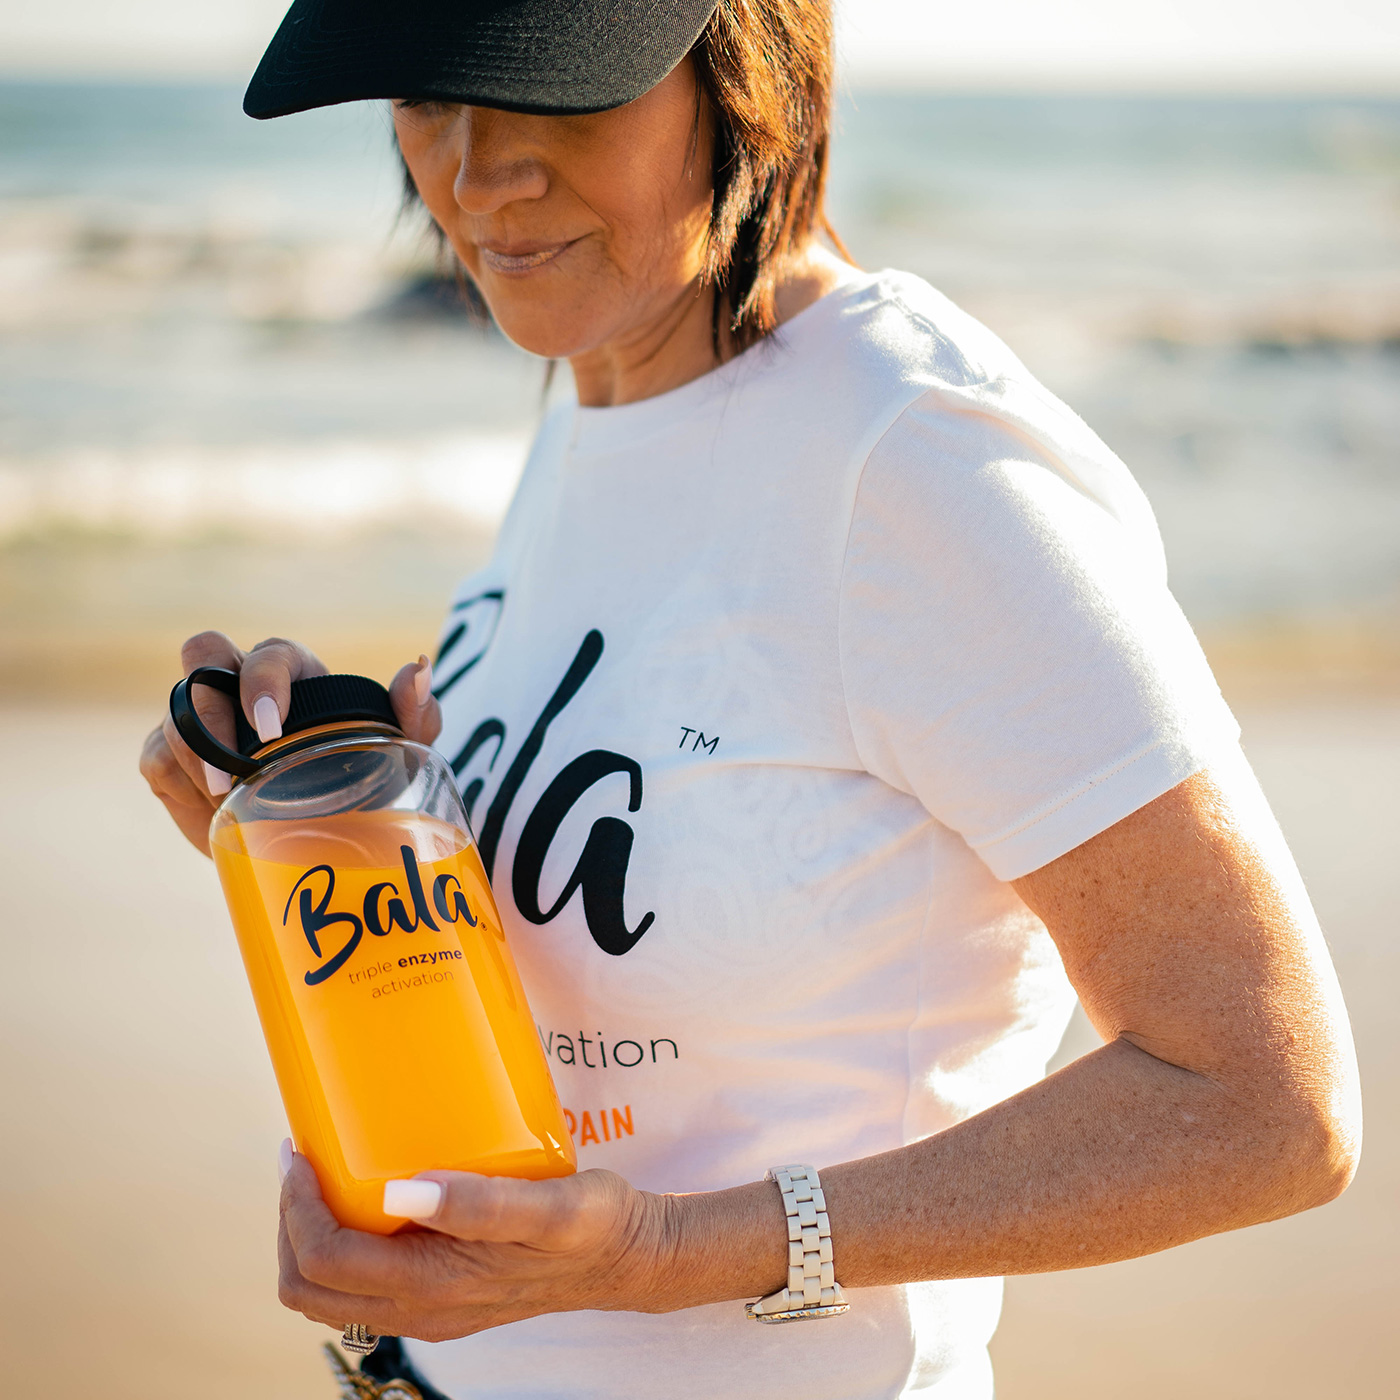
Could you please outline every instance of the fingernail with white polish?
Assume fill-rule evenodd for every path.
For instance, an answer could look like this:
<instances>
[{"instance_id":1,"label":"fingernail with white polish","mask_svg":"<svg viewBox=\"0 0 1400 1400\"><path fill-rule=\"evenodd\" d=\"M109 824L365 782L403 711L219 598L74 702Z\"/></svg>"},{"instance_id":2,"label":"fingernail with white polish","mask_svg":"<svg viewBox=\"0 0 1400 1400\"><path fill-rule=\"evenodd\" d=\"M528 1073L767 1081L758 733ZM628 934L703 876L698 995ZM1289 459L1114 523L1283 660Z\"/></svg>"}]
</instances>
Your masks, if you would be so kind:
<instances>
[{"instance_id":1,"label":"fingernail with white polish","mask_svg":"<svg viewBox=\"0 0 1400 1400\"><path fill-rule=\"evenodd\" d=\"M431 695L432 675L432 667L428 657L424 654L419 657L419 669L414 678L415 693L419 707L427 704Z\"/></svg>"},{"instance_id":2,"label":"fingernail with white polish","mask_svg":"<svg viewBox=\"0 0 1400 1400\"><path fill-rule=\"evenodd\" d=\"M253 709L254 724L260 740L267 743L282 736L282 725L277 702L272 696L266 695L260 697L254 702Z\"/></svg>"},{"instance_id":3,"label":"fingernail with white polish","mask_svg":"<svg viewBox=\"0 0 1400 1400\"><path fill-rule=\"evenodd\" d=\"M217 798L227 794L231 788L231 778L229 774L204 761L203 766L208 791L211 796Z\"/></svg>"},{"instance_id":4,"label":"fingernail with white polish","mask_svg":"<svg viewBox=\"0 0 1400 1400\"><path fill-rule=\"evenodd\" d=\"M278 1155L278 1164L279 1182L284 1181L291 1168L295 1154L291 1138L286 1138L280 1143Z\"/></svg>"},{"instance_id":5,"label":"fingernail with white polish","mask_svg":"<svg viewBox=\"0 0 1400 1400\"><path fill-rule=\"evenodd\" d=\"M383 1208L385 1215L421 1220L426 1220L436 1214L442 1204L443 1190L439 1183L426 1180L396 1180L385 1183Z\"/></svg>"}]
</instances>

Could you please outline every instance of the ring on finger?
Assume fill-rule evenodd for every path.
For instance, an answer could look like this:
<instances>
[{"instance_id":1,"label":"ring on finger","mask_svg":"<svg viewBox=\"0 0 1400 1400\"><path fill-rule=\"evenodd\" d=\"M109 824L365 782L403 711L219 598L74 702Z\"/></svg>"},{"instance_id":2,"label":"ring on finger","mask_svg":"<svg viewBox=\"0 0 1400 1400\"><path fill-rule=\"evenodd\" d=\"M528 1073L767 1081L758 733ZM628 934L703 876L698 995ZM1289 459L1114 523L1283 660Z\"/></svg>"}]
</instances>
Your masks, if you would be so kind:
<instances>
[{"instance_id":1,"label":"ring on finger","mask_svg":"<svg viewBox=\"0 0 1400 1400\"><path fill-rule=\"evenodd\" d=\"M378 1334L374 1334L363 1324L351 1323L344 1326L341 1344L345 1350L361 1355L368 1355L374 1351L380 1339Z\"/></svg>"}]
</instances>

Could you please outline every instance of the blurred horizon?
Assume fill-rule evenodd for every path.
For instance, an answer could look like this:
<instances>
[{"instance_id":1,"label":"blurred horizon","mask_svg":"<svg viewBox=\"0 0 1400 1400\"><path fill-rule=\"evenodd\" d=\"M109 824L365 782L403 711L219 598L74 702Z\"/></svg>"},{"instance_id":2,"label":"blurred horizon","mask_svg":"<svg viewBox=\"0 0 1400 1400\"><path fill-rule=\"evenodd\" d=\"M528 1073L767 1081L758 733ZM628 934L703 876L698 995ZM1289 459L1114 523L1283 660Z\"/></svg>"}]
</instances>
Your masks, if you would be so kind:
<instances>
[{"instance_id":1,"label":"blurred horizon","mask_svg":"<svg viewBox=\"0 0 1400 1400\"><path fill-rule=\"evenodd\" d=\"M1125 6L1115 0L1006 0L993 11L904 0L836 0L837 52L847 80L855 86L903 85L1023 90L1219 91L1269 89L1283 93L1334 90L1351 94L1400 92L1400 12L1385 0L1336 0L1324 10L1303 0L1177 0L1169 7ZM285 0L207 0L196 9L170 0L132 0L117 9L101 0L70 0L62 7L23 6L18 0L0 2L0 73L51 77L180 74L229 79L246 78L287 8Z\"/></svg>"},{"instance_id":2,"label":"blurred horizon","mask_svg":"<svg viewBox=\"0 0 1400 1400\"><path fill-rule=\"evenodd\" d=\"M966 74L910 71L899 67L856 69L843 64L838 76L838 97L853 100L862 95L902 97L981 97L1012 100L1045 98L1256 101L1297 100L1384 102L1400 100L1400 60L1372 70L1326 70L1209 74L1145 74L1121 69L1099 75L1063 71L969 70ZM58 63L10 64L0 51L0 85L64 86L77 90L96 88L229 88L239 104L253 66L226 65L205 69L195 64L164 67L71 68ZM243 120L276 129L306 118L305 112L263 123L240 114Z\"/></svg>"}]
</instances>

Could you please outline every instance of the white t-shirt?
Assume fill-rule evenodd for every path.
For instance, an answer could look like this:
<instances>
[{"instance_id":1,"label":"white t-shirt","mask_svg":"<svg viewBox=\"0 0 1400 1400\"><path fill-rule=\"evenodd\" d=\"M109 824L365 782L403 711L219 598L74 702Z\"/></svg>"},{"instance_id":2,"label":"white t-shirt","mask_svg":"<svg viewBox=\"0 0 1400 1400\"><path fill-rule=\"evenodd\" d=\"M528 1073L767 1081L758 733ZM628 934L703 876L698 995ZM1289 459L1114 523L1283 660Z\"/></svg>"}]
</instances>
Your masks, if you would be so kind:
<instances>
[{"instance_id":1,"label":"white t-shirt","mask_svg":"<svg viewBox=\"0 0 1400 1400\"><path fill-rule=\"evenodd\" d=\"M610 1167L649 1191L704 1191L756 1180L773 1163L828 1165L895 1148L944 1129L1036 1081L1061 1037L1073 999L1051 939L1006 882L1050 862L1173 787L1238 736L1193 635L1167 589L1162 547L1149 506L1121 462L987 331L913 276L851 274L842 285L726 367L656 398L612 409L561 407L544 422L490 566L463 584L449 616L437 672L446 720L439 748L454 763L584 1167ZM989 1397L987 1343L999 1313L999 1279L852 1290L846 1316L800 1326L762 1327L735 1302L666 1315L589 1312L545 1316L448 1343L407 1345L424 1378L458 1400L764 1400L792 1392L811 1400Z\"/></svg>"}]
</instances>

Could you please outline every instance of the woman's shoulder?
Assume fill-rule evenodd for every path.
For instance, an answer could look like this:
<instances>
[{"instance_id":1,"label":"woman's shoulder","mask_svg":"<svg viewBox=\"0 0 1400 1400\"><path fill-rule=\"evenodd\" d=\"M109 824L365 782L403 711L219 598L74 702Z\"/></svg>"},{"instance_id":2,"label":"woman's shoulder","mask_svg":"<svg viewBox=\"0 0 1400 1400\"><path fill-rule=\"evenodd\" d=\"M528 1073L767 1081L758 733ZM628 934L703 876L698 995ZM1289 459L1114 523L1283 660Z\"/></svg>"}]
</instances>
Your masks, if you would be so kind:
<instances>
[{"instance_id":1,"label":"woman's shoulder","mask_svg":"<svg viewBox=\"0 0 1400 1400\"><path fill-rule=\"evenodd\" d=\"M778 329L779 342L791 344L802 360L817 355L842 360L849 373L901 383L918 392L935 385L966 388L1014 376L1030 377L1024 366L995 334L918 275L889 268L870 273L842 263L833 289Z\"/></svg>"},{"instance_id":2,"label":"woman's shoulder","mask_svg":"<svg viewBox=\"0 0 1400 1400\"><path fill-rule=\"evenodd\" d=\"M805 400L819 393L832 426L873 442L913 406L943 406L948 412L975 412L1057 440L1081 438L1089 431L1060 401L1044 389L1011 349L991 330L918 275L891 269L868 273L843 264L839 280L827 294L777 329L774 354L760 355L756 381L766 380L773 393Z\"/></svg>"},{"instance_id":3,"label":"woman's shoulder","mask_svg":"<svg viewBox=\"0 0 1400 1400\"><path fill-rule=\"evenodd\" d=\"M1039 467L1100 506L1157 550L1160 546L1150 507L1127 467L1077 413L1047 389L995 333L916 274L892 270L864 274L853 269L824 300L826 315L813 319L807 345L798 344L801 318L792 327L800 359L829 361L825 378L847 386L842 394L864 420L865 439L889 476L951 477L961 478L959 489L988 462L1011 454Z\"/></svg>"}]
</instances>

